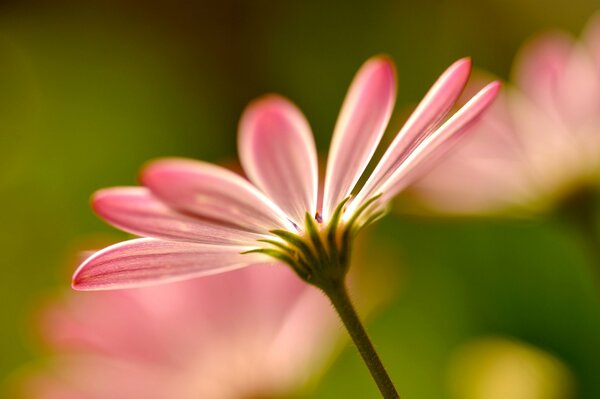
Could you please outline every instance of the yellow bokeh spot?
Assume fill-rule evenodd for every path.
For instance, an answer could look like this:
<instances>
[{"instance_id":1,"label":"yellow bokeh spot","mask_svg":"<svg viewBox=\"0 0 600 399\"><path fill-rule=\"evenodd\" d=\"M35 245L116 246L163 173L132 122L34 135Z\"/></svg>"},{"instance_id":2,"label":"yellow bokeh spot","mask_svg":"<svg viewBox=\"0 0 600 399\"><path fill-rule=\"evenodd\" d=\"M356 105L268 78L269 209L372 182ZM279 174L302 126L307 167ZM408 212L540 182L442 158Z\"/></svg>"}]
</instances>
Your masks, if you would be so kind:
<instances>
[{"instance_id":1,"label":"yellow bokeh spot","mask_svg":"<svg viewBox=\"0 0 600 399\"><path fill-rule=\"evenodd\" d=\"M574 397L574 380L570 371L562 362L551 354L527 344L503 338L486 338L469 343L458 350L452 358L449 367L449 381L452 398L459 399L569 399Z\"/></svg>"}]
</instances>

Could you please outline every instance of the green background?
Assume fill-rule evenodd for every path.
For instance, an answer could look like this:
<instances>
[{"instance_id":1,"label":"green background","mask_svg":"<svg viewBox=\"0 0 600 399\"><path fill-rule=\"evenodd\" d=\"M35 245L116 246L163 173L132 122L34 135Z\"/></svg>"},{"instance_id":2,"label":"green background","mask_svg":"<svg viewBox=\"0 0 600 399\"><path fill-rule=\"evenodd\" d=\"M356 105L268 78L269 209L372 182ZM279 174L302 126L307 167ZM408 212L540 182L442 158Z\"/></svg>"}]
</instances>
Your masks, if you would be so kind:
<instances>
[{"instance_id":1,"label":"green background","mask_svg":"<svg viewBox=\"0 0 600 399\"><path fill-rule=\"evenodd\" d=\"M0 8L0 262L0 376L9 376L39 354L30 316L42 297L68 287L74 251L102 234L117 239L124 236L104 224L89 209L88 198L95 189L108 186L135 184L138 167L152 157L176 155L218 162L235 160L236 127L241 110L250 100L266 92L280 92L299 104L312 124L320 153L325 155L342 98L355 71L368 56L387 52L397 63L399 82L397 114L387 134L393 134L402 122L402 110L418 101L439 73L454 60L469 54L475 65L508 79L513 57L524 40L539 30L560 27L577 35L598 5L593 1L526 1L508 0L324 2L226 1L215 2L163 1L26 1L3 2ZM516 338L553 354L567 366L575 378L576 398L600 398L600 299L591 264L575 234L550 218L515 222L506 221L421 219L393 213L370 230L369 251L385 253L397 266L398 289L392 302L373 319L368 329L405 398L448 398L447 373L449 359L458 346L478 337L496 335ZM348 346L316 389L315 398L376 398L376 391L354 349Z\"/></svg>"}]
</instances>

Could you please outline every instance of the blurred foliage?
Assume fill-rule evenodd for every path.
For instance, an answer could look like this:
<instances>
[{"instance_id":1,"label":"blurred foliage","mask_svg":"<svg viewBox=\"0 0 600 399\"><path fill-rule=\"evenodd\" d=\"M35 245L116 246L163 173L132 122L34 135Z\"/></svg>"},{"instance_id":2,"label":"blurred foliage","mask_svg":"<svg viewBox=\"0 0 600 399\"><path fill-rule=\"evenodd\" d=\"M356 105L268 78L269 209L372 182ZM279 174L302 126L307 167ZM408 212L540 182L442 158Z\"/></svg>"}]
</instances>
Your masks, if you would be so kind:
<instances>
[{"instance_id":1,"label":"blurred foliage","mask_svg":"<svg viewBox=\"0 0 600 399\"><path fill-rule=\"evenodd\" d=\"M0 195L3 212L0 234L0 263L4 272L0 284L0 375L7 375L34 357L28 315L41 294L68 286L71 268L70 251L89 236L112 231L93 215L86 200L97 187L133 184L139 166L152 157L175 155L218 161L235 159L236 126L241 110L251 98L273 90L290 97L304 110L313 127L321 154L325 154L340 104L354 72L367 57L384 51L397 61L399 80L398 111L417 101L438 74L454 59L470 54L476 65L507 79L514 54L523 41L538 30L553 27L578 32L598 4L590 0L557 1L473 0L441 1L302 2L234 1L211 2L163 1L37 1L3 2L0 9ZM369 251L387 253L398 266L399 289L392 304L369 324L373 339L405 398L446 398L450 396L449 369L452 356L459 347L482 336L499 335L529 343L559 360L571 372L577 398L600 398L600 287L580 242L561 225L551 220L524 222L408 219L390 215L372 230ZM316 391L315 397L376 398L376 390L354 349L348 346ZM388 133L394 133L402 122L402 115L393 120Z\"/></svg>"}]
</instances>

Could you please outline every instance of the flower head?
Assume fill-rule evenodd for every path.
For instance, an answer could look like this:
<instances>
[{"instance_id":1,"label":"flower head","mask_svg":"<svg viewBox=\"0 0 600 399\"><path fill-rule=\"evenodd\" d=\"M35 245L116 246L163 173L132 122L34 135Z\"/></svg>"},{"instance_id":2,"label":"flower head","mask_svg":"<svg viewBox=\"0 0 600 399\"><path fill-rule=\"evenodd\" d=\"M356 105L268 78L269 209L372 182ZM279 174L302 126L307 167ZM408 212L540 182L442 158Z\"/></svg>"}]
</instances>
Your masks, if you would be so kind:
<instances>
[{"instance_id":1,"label":"flower head","mask_svg":"<svg viewBox=\"0 0 600 399\"><path fill-rule=\"evenodd\" d=\"M27 398L44 399L66 398L189 399L239 399L288 397L314 379L336 347L335 342L341 332L334 312L320 293L302 282L288 269L267 267L263 265L207 278L154 287L69 296L48 306L41 316L41 331L52 352L47 368L28 375L22 384Z\"/></svg>"},{"instance_id":2,"label":"flower head","mask_svg":"<svg viewBox=\"0 0 600 399\"><path fill-rule=\"evenodd\" d=\"M342 278L345 273L353 235L380 215L389 201L456 141L490 104L498 92L499 84L494 82L485 87L454 115L446 117L468 80L471 60L462 59L450 66L436 82L399 132L363 186L355 187L378 146L390 118L395 99L395 72L391 61L383 56L367 60L356 76L344 101L334 132L327 165L323 195L319 198L316 148L309 125L300 110L286 99L272 94L252 102L242 116L239 131L239 153L242 166L252 184L240 176L220 167L197 161L177 159L158 160L147 166L141 175L143 187L113 188L99 191L94 197L93 205L98 214L115 226L131 233L145 237L124 242L100 251L84 262L74 275L73 286L78 289L102 289L128 287L210 274L258 263L283 261L291 266L300 277L318 286L323 279Z\"/></svg>"},{"instance_id":3,"label":"flower head","mask_svg":"<svg viewBox=\"0 0 600 399\"><path fill-rule=\"evenodd\" d=\"M600 183L600 15L590 22L582 40L578 42L563 32L544 33L524 46L515 64L514 73L515 86L506 90L473 129L474 133L455 151L418 183L415 192L431 207L440 211L454 213L490 213L508 211L530 214L552 209L587 187L597 187Z\"/></svg>"}]
</instances>

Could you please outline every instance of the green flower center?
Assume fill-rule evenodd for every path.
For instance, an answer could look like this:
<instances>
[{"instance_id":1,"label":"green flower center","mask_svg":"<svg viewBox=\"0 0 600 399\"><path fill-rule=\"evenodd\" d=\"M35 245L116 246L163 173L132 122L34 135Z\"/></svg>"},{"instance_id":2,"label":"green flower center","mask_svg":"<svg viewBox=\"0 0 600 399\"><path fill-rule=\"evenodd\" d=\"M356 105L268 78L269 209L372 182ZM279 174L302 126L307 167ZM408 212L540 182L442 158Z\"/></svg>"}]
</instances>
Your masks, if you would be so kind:
<instances>
[{"instance_id":1,"label":"green flower center","mask_svg":"<svg viewBox=\"0 0 600 399\"><path fill-rule=\"evenodd\" d=\"M376 195L359 207L345 222L342 218L350 197L342 201L336 208L328 224L323 224L319 214L313 216L306 212L304 229L296 233L286 230L273 230L269 232L274 235L274 239L261 239L260 242L270 246L251 250L244 253L263 253L289 265L301 279L322 289L327 287L333 282L342 281L348 271L352 242L360 230L380 218L386 211L377 209L376 202L380 195Z\"/></svg>"}]
</instances>

